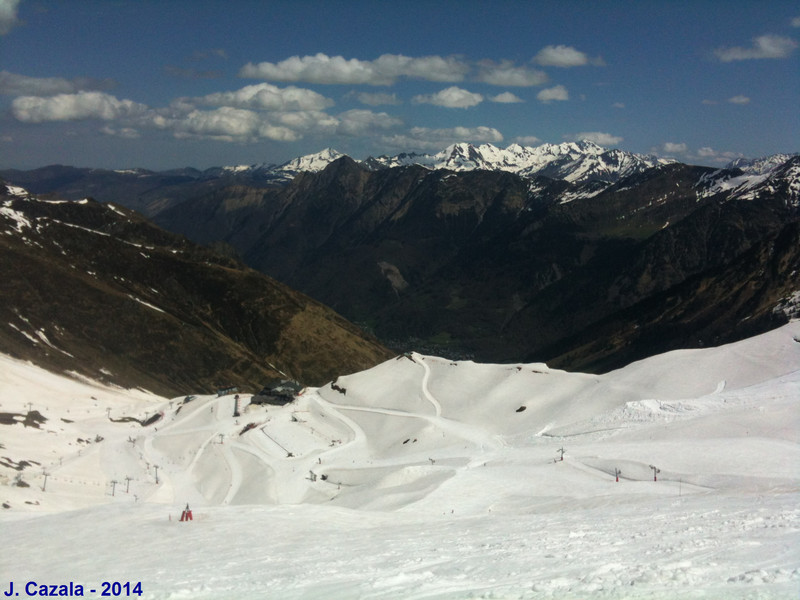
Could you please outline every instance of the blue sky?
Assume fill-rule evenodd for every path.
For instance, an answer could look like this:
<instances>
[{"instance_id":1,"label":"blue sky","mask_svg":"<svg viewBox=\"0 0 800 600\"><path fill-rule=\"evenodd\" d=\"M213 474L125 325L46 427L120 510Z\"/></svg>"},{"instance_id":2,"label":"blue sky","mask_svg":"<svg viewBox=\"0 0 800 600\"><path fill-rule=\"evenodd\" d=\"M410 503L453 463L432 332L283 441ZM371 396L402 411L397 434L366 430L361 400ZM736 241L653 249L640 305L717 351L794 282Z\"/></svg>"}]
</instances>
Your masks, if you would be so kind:
<instances>
[{"instance_id":1,"label":"blue sky","mask_svg":"<svg viewBox=\"0 0 800 600\"><path fill-rule=\"evenodd\" d=\"M356 158L407 151L437 151L456 141L533 145L588 139L607 147L671 157L694 164L720 165L736 157L800 151L800 3L793 1L504 1L406 1L102 0L0 0L0 168L33 168L53 163L108 168L140 167L158 169L280 162L331 146Z\"/></svg>"}]
</instances>

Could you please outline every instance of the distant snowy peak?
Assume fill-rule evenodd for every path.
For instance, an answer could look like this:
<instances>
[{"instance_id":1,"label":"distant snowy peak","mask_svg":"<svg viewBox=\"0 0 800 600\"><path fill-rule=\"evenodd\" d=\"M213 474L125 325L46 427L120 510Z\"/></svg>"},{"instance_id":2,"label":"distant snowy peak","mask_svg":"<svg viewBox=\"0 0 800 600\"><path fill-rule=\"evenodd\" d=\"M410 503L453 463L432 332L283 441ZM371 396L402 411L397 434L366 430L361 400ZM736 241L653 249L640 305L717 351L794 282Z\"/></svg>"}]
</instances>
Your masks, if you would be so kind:
<instances>
[{"instance_id":1,"label":"distant snowy peak","mask_svg":"<svg viewBox=\"0 0 800 600\"><path fill-rule=\"evenodd\" d=\"M785 163L796 155L786 154L777 154L753 159L741 158L734 160L727 164L724 168L728 170L738 169L749 175L763 175L771 172Z\"/></svg>"},{"instance_id":2,"label":"distant snowy peak","mask_svg":"<svg viewBox=\"0 0 800 600\"><path fill-rule=\"evenodd\" d=\"M771 156L754 159L738 159L730 163L726 167L703 176L697 184L697 193L700 198L722 193L727 193L730 199L752 200L775 196L779 196L785 200L788 206L800 208L800 154L777 154Z\"/></svg>"},{"instance_id":3,"label":"distant snowy peak","mask_svg":"<svg viewBox=\"0 0 800 600\"><path fill-rule=\"evenodd\" d=\"M18 198L28 198L30 195L28 191L24 188L7 184L0 179L0 196L8 196Z\"/></svg>"},{"instance_id":4,"label":"distant snowy peak","mask_svg":"<svg viewBox=\"0 0 800 600\"><path fill-rule=\"evenodd\" d=\"M295 158L275 168L274 171L279 172L317 172L322 170L327 167L330 163L346 155L332 148L327 148L319 152Z\"/></svg>"},{"instance_id":5,"label":"distant snowy peak","mask_svg":"<svg viewBox=\"0 0 800 600\"><path fill-rule=\"evenodd\" d=\"M512 144L503 149L488 143L477 145L464 142L453 144L435 154L402 153L392 156L370 157L359 163L366 168L376 170L417 165L433 170L444 169L459 172L481 170L510 172L523 177L543 176L573 183L597 182L610 184L655 167L677 162L671 159L604 148L588 140L555 144L544 144L535 147ZM698 195L705 196L738 188L749 190L770 178L784 165L799 155L778 154L757 159L737 159L724 168L705 176L698 184ZM318 172L346 154L331 148L327 148L319 152L298 157L277 166L269 164L223 167L219 171L233 175L253 175L277 184L289 183L300 172Z\"/></svg>"},{"instance_id":6,"label":"distant snowy peak","mask_svg":"<svg viewBox=\"0 0 800 600\"><path fill-rule=\"evenodd\" d=\"M239 175L253 175L279 183L286 183L290 181L300 172L317 172L323 170L332 162L346 155L330 147L319 152L294 158L280 165L266 163L251 165L226 166L212 171L220 171L216 174Z\"/></svg>"},{"instance_id":7,"label":"distant snowy peak","mask_svg":"<svg viewBox=\"0 0 800 600\"><path fill-rule=\"evenodd\" d=\"M460 172L477 170L506 171L525 177L540 175L575 183L591 181L615 182L621 178L673 161L611 149L606 149L590 141L545 144L535 147L512 144L504 149L488 144L475 145L463 142L453 144L435 154L402 153L392 156L370 157L359 163L371 170L417 165L433 170L445 169ZM319 172L345 154L331 148L327 148L319 152L295 158L278 166L265 164L258 165L222 167L219 172L232 175L253 175L279 183L289 182L300 172Z\"/></svg>"},{"instance_id":8,"label":"distant snowy peak","mask_svg":"<svg viewBox=\"0 0 800 600\"><path fill-rule=\"evenodd\" d=\"M392 157L372 157L364 161L365 166L374 169L416 164L432 169L446 169L456 171L484 170L505 171L528 177L540 175L572 182L597 181L615 182L619 179L671 161L617 150L608 150L589 141L556 144L546 144L536 147L530 147L512 144L503 150L491 144L474 145L466 143L453 144L437 154L403 154Z\"/></svg>"}]
</instances>

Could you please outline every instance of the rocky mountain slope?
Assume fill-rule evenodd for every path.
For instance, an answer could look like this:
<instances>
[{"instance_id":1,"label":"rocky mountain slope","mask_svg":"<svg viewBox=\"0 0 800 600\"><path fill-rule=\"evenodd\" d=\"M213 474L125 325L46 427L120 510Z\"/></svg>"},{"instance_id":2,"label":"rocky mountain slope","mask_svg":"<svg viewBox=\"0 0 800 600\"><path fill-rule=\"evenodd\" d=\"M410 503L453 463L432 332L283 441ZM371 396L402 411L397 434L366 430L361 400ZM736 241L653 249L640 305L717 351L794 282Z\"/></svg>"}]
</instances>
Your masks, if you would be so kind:
<instances>
[{"instance_id":1,"label":"rocky mountain slope","mask_svg":"<svg viewBox=\"0 0 800 600\"><path fill-rule=\"evenodd\" d=\"M435 155L404 154L356 161L330 149L276 166L261 165L169 174L190 179L159 184L162 174L113 172L114 186L93 188L101 200L125 190L122 179L133 178L148 192L124 192L119 201L149 213L159 225L205 244L225 241L250 266L316 298L371 331L397 350L413 349L485 360L548 360L567 368L606 369L659 350L735 340L786 321L781 307L799 288L795 239L800 201L800 155L784 155L737 161L722 169L684 165L580 142L536 147L456 144ZM76 193L98 177L88 175L70 188Z\"/></svg>"},{"instance_id":2,"label":"rocky mountain slope","mask_svg":"<svg viewBox=\"0 0 800 600\"><path fill-rule=\"evenodd\" d=\"M112 170L79 168L55 165L29 171L0 170L0 177L38 194L53 194L57 197L76 200L91 196L99 201L119 203L150 216L190 198L234 185L259 186L284 186L301 173L319 172L332 162L345 155L329 147L319 152L295 158L279 165L268 163L214 167L202 171L190 168L159 172L142 169ZM370 157L359 163L371 170L417 165L433 170L444 169L455 171L485 170L510 172L526 177L539 175L575 182L595 181L608 183L670 161L614 149L608 150L586 140L578 143L546 144L534 148L513 144L502 150L490 144L475 145L464 143L454 144L435 154L402 153L395 156Z\"/></svg>"},{"instance_id":3,"label":"rocky mountain slope","mask_svg":"<svg viewBox=\"0 0 800 600\"><path fill-rule=\"evenodd\" d=\"M93 201L45 201L31 196L23 189L2 184L0 190L0 276L3 281L0 306L0 351L59 372L68 372L129 387L142 387L157 393L173 395L235 384L251 391L269 381L291 376L307 384L322 384L340 374L368 368L391 355L387 350L329 309L227 256L200 247L180 236L161 230L130 210Z\"/></svg>"},{"instance_id":4,"label":"rocky mountain slope","mask_svg":"<svg viewBox=\"0 0 800 600\"><path fill-rule=\"evenodd\" d=\"M283 189L225 189L158 214L158 223L206 243L221 239L233 245L248 264L312 295L368 328L397 349L420 348L450 356L470 356L485 361L546 360L567 368L608 369L659 350L734 340L785 322L785 314L772 310L800 287L796 200L788 191L797 187L796 155L774 167L769 173L749 174L739 169L717 170L674 163L659 165L613 182L556 180L542 176L524 177L500 170L434 171L420 165L372 170L344 156L319 173L302 173ZM747 184L748 195L741 195L742 185L724 186L734 177Z\"/></svg>"}]
</instances>

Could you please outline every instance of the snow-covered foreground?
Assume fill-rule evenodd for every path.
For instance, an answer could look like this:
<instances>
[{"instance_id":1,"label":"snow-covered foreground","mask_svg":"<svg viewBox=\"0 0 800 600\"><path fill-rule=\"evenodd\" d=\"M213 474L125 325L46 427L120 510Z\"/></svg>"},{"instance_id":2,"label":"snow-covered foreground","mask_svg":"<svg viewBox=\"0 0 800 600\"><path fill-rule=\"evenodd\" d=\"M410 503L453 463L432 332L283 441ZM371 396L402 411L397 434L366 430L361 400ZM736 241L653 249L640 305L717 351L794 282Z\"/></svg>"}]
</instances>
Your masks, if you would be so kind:
<instances>
[{"instance_id":1,"label":"snow-covered foreground","mask_svg":"<svg viewBox=\"0 0 800 600\"><path fill-rule=\"evenodd\" d=\"M82 586L86 597L100 597L103 581L141 583L141 598L798 598L800 584L800 322L755 338L719 348L668 353L602 376L565 373L540 364L485 365L410 354L305 393L285 407L250 407L248 394L240 398L241 417L234 417L234 395L168 399L65 379L7 358L0 358L0 415L0 459L1 590L25 595L27 583ZM194 521L177 522L185 503L192 507ZM147 419L160 412L161 418L147 426L125 418Z\"/></svg>"}]
</instances>

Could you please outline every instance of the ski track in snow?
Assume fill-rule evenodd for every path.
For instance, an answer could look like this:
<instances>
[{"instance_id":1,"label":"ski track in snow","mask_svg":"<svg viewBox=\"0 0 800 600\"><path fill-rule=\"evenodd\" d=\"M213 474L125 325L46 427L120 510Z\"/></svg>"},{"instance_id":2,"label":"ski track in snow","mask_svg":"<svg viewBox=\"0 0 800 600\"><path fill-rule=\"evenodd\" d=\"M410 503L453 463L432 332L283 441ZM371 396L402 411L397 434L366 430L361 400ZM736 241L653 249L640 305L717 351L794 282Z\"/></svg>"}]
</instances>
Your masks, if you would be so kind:
<instances>
[{"instance_id":1,"label":"ski track in snow","mask_svg":"<svg viewBox=\"0 0 800 600\"><path fill-rule=\"evenodd\" d=\"M144 599L304 598L455 599L470 598L720 598L773 600L800 597L800 410L800 343L800 322L761 337L717 349L668 353L601 377L559 372L540 365L475 365L412 354L339 379L339 386L310 389L288 406L256 407L240 394L241 417L233 417L234 396L168 400L66 380L0 356L0 413L24 415L29 402L46 419L39 428L0 424L0 490L6 507L0 514L6 544L0 547L0 565L8 581L94 584L107 580L143 581ZM156 411L164 416L148 427L118 419ZM192 524L175 522L187 501L195 512ZM30 487L14 486L17 477Z\"/></svg>"},{"instance_id":2,"label":"ski track in snow","mask_svg":"<svg viewBox=\"0 0 800 600\"><path fill-rule=\"evenodd\" d=\"M442 406L430 392L428 385L430 379L431 373L430 367L422 356L414 352L412 355L417 363L423 366L425 373L422 382L422 391L424 395L431 403L434 407L435 413L437 417L441 417L442 413Z\"/></svg>"}]
</instances>

